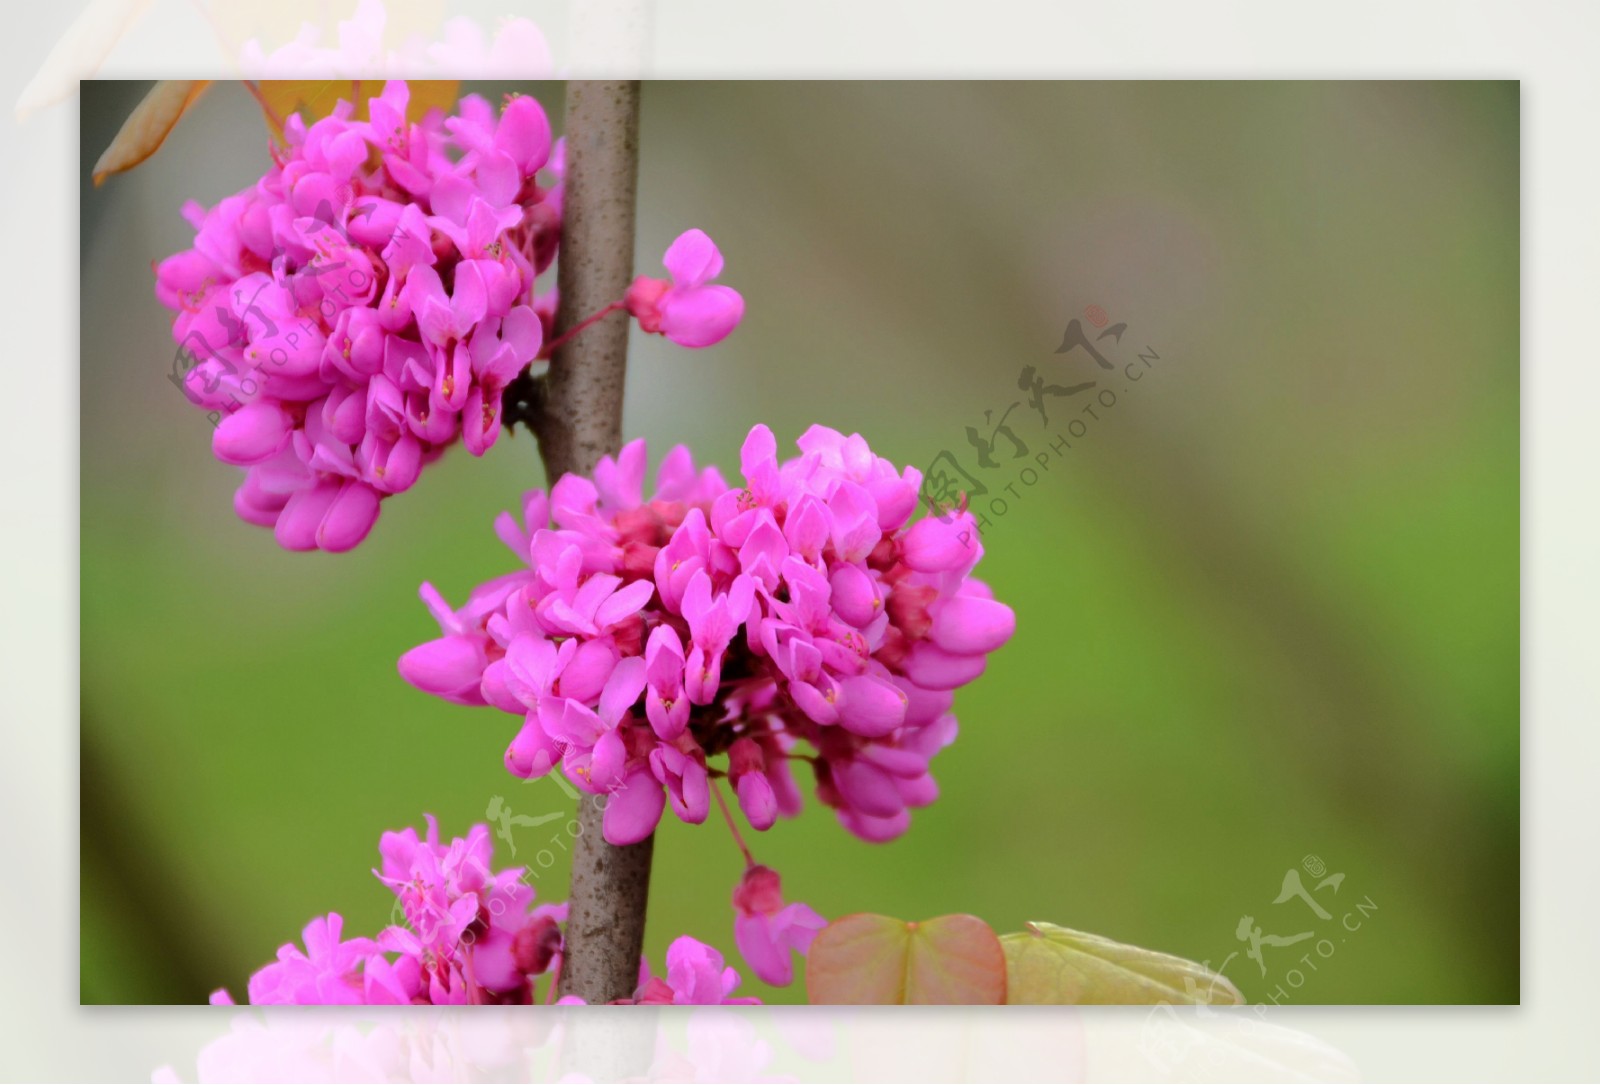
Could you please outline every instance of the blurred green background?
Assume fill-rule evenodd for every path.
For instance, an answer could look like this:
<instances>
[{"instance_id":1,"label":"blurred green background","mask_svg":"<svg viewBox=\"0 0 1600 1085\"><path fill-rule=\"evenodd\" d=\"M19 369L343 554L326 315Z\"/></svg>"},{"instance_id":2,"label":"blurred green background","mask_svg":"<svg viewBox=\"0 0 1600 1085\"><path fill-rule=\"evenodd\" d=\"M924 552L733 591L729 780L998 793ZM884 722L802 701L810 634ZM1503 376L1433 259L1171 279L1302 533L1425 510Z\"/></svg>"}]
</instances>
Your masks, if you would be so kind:
<instances>
[{"instance_id":1,"label":"blurred green background","mask_svg":"<svg viewBox=\"0 0 1600 1085\"><path fill-rule=\"evenodd\" d=\"M729 468L748 425L765 420L786 443L814 421L867 435L881 455L924 466L946 449L1003 497L1017 464L980 474L964 432L1015 403L1023 365L1064 384L1098 375L1084 356L1053 354L1068 322L1094 304L1129 327L1101 384L1119 397L1096 421L1078 413L1088 397L1050 400L1049 428L1024 404L1009 421L1036 453L1074 417L1089 427L988 529L982 573L1018 613L1018 636L956 700L963 734L934 764L944 795L893 845L860 843L818 806L752 841L758 855L822 913L979 914L1003 932L1040 918L1224 966L1249 998L1299 1003L1517 1002L1519 989L1519 93L1516 83L652 83L644 87L638 269L648 274L675 233L699 225L719 241L749 315L719 348L691 353L635 332L625 423L659 455L677 441ZM571 806L554 781L518 782L500 767L515 719L425 698L395 675L398 654L436 632L414 591L427 578L454 601L511 562L489 525L543 476L529 436L504 437L482 462L456 449L386 509L370 540L348 556L290 554L230 511L236 471L211 460L208 424L166 379L174 349L149 266L193 237L177 210L188 196L210 203L255 181L269 161L259 110L239 85L217 85L148 164L93 189L87 171L148 83L84 83L82 96L81 997L85 1003L201 1002L219 984L234 991L312 916L338 909L352 932L377 932L391 899L371 875L379 833L437 814L448 836L484 818L493 798L530 817ZM647 955L688 931L733 955L729 898L741 864L720 823L687 828L668 816L658 837ZM513 831L543 899L564 899L568 872L557 823ZM1315 893L1332 920L1278 897L1285 873L1310 855L1345 880ZM1314 932L1334 949L1264 947L1264 976L1234 934L1246 914L1269 935ZM531 89L560 126L561 85ZM1135 384L1120 366L1151 350L1160 356ZM801 1002L801 987L773 991L747 978L747 993ZM466 84L494 100L511 84Z\"/></svg>"}]
</instances>

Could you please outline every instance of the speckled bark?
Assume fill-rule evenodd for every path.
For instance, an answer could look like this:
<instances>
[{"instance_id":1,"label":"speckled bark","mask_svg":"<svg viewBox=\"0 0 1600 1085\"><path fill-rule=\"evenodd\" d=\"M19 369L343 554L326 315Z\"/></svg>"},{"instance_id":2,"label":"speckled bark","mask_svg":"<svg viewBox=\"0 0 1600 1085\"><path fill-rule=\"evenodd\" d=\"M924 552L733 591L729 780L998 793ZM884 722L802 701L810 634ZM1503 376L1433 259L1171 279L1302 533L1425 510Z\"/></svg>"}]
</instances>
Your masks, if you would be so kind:
<instances>
[{"instance_id":1,"label":"speckled bark","mask_svg":"<svg viewBox=\"0 0 1600 1085\"><path fill-rule=\"evenodd\" d=\"M565 119L566 175L558 281L560 293L556 335L623 296L633 276L634 221L638 142L638 83L631 81L572 81L568 87ZM577 995L593 1005L631 996L637 983L648 896L653 838L621 849L607 844L602 837L603 799L585 797L579 813L580 832L574 841L570 905L559 993ZM600 457L620 449L629 317L618 311L577 335L555 352L546 378L537 430L541 454L551 481L568 472L590 474Z\"/></svg>"}]
</instances>

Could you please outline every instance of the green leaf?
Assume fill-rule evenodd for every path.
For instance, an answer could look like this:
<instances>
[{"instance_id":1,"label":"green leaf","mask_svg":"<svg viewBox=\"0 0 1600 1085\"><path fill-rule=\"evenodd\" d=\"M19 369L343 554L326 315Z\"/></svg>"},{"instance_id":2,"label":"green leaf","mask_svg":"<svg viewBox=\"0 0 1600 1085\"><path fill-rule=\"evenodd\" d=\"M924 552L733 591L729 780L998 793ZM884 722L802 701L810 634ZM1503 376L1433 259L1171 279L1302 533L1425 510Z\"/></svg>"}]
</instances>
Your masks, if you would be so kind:
<instances>
[{"instance_id":1,"label":"green leaf","mask_svg":"<svg viewBox=\"0 0 1600 1085\"><path fill-rule=\"evenodd\" d=\"M905 922L881 915L853 914L835 921L817 935L807 953L806 980L808 999L813 1004L1002 1004L1006 990L1006 959L998 938L986 923L970 915L950 915L922 922Z\"/></svg>"},{"instance_id":2,"label":"green leaf","mask_svg":"<svg viewBox=\"0 0 1600 1085\"><path fill-rule=\"evenodd\" d=\"M1007 965L1007 1004L1041 1004L1116 1005L1165 1003L1226 1005L1243 1004L1243 997L1228 979L1199 964L1177 957L1117 942L1110 939L1043 922L1029 922L1026 931L1005 935L1000 940Z\"/></svg>"}]
</instances>

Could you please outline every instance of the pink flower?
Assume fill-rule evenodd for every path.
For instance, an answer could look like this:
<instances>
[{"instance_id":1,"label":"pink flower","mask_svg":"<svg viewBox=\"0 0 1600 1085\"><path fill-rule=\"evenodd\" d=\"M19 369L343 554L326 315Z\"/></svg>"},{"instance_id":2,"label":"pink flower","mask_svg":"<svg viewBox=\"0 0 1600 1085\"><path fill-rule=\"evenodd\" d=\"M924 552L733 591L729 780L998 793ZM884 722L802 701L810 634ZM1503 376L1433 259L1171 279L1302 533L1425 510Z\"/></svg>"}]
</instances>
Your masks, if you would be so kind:
<instances>
[{"instance_id":1,"label":"pink flower","mask_svg":"<svg viewBox=\"0 0 1600 1085\"><path fill-rule=\"evenodd\" d=\"M641 1004L710 1005L741 1005L760 1004L758 999L729 997L742 981L733 967L724 967L724 959L717 950L688 936L678 937L669 947L666 955L667 973L665 979L650 979L635 998Z\"/></svg>"},{"instance_id":2,"label":"pink flower","mask_svg":"<svg viewBox=\"0 0 1600 1085\"><path fill-rule=\"evenodd\" d=\"M716 244L700 229L692 229L679 236L667 249L663 259L672 281L639 276L629 288L624 304L645 332L662 334L680 345L695 348L711 346L725 338L741 321L744 309L743 297L731 287L711 283L723 270L723 258Z\"/></svg>"},{"instance_id":3,"label":"pink flower","mask_svg":"<svg viewBox=\"0 0 1600 1085\"><path fill-rule=\"evenodd\" d=\"M827 920L802 902L783 903L779 874L769 868L757 865L748 868L733 897L736 913L734 931L739 952L763 981L778 986L787 986L793 979L792 951L804 956L817 933L827 926Z\"/></svg>"},{"instance_id":4,"label":"pink flower","mask_svg":"<svg viewBox=\"0 0 1600 1085\"><path fill-rule=\"evenodd\" d=\"M207 210L191 204L184 211L197 230L193 247L162 262L156 271L158 299L175 311L173 381L216 425L212 451L219 460L245 469L234 507L245 521L271 528L287 549L341 551L357 546L374 526L383 500L410 488L426 466L459 439L480 456L499 436L504 390L538 355L544 333L534 306L534 280L553 260L559 231L559 186L545 189L535 178L550 154L549 126L533 99L514 98L499 114L476 96L462 100L460 117L408 124L409 89L393 80L369 104L371 122L354 121L348 102L308 127L296 114L285 127L286 148L259 182Z\"/></svg>"},{"instance_id":5,"label":"pink flower","mask_svg":"<svg viewBox=\"0 0 1600 1085\"><path fill-rule=\"evenodd\" d=\"M646 711L650 724L661 739L672 740L682 733L688 722L690 706L683 684L685 657L683 647L677 633L670 625L658 625L651 633L646 648L646 672L648 683Z\"/></svg>"},{"instance_id":6,"label":"pink flower","mask_svg":"<svg viewBox=\"0 0 1600 1085\"><path fill-rule=\"evenodd\" d=\"M598 464L593 480L568 475L524 500L523 523L503 514L495 527L523 567L480 587L459 613L424 591L444 635L405 654L399 670L417 688L456 702L492 705L522 720L504 761L518 776L540 776L558 765L581 789L608 797L603 833L614 845L643 840L667 810L690 824L708 816L710 776L726 774L750 826L763 831L801 806L790 765L810 765L820 798L851 833L876 842L904 833L913 811L937 797L929 762L956 734L951 691L977 677L1014 630L1014 614L970 573L983 554L974 523L961 516L910 523L922 478L873 454L863 438L813 426L798 440L799 456L780 463L773 433L757 425L741 449L742 486L732 487L712 468L697 471L686 448L667 455L647 496L645 445L636 441Z\"/></svg>"},{"instance_id":7,"label":"pink flower","mask_svg":"<svg viewBox=\"0 0 1600 1085\"><path fill-rule=\"evenodd\" d=\"M747 736L741 736L730 746L728 775L734 787L739 805L754 829L764 831L773 825L779 812L777 794L768 775L768 763L766 753L759 742ZM780 758L781 753L774 751Z\"/></svg>"},{"instance_id":8,"label":"pink flower","mask_svg":"<svg viewBox=\"0 0 1600 1085\"><path fill-rule=\"evenodd\" d=\"M641 961L639 983L631 998L618 1000L618 1004L637 1005L759 1005L761 1000L751 997L730 997L742 980L733 967L725 967L723 957L716 949L689 936L681 936L670 945L666 957L666 977L652 977L646 962ZM586 1005L582 998L568 995L556 1001L555 1005Z\"/></svg>"},{"instance_id":9,"label":"pink flower","mask_svg":"<svg viewBox=\"0 0 1600 1085\"><path fill-rule=\"evenodd\" d=\"M341 940L343 920L336 912L312 921L303 929L304 952L290 942L279 949L277 962L262 969L250 978L248 993L251 1004L355 1004L363 1001L359 973L366 959L376 951L376 944L370 939Z\"/></svg>"},{"instance_id":10,"label":"pink flower","mask_svg":"<svg viewBox=\"0 0 1600 1085\"><path fill-rule=\"evenodd\" d=\"M381 868L372 872L395 894L397 922L375 939L342 940L342 919L336 912L311 922L303 931L304 951L290 943L279 950L278 960L253 974L248 987L250 1003L341 1004L532 1002L534 978L559 967L562 949L560 924L566 922L566 905L531 907L535 895L521 868L494 871L488 825L474 825L466 837L441 844L436 823L430 814L424 836L413 829L384 833L379 844ZM213 1004L233 1005L229 992L221 988L210 997Z\"/></svg>"}]
</instances>

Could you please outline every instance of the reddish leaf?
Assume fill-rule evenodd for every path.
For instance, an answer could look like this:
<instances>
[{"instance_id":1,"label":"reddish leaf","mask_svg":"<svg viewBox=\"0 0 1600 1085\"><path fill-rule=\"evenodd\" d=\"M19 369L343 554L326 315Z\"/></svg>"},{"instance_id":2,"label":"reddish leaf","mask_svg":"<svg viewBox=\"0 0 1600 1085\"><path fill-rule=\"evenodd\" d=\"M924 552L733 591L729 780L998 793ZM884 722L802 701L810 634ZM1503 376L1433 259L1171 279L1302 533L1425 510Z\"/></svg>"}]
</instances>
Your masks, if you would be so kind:
<instances>
[{"instance_id":1,"label":"reddish leaf","mask_svg":"<svg viewBox=\"0 0 1600 1085\"><path fill-rule=\"evenodd\" d=\"M855 914L836 920L816 936L807 955L806 982L809 1001L814 1004L1001 1004L1005 997L1005 955L998 938L986 923L970 915L950 915L918 923L869 914Z\"/></svg>"}]
</instances>

